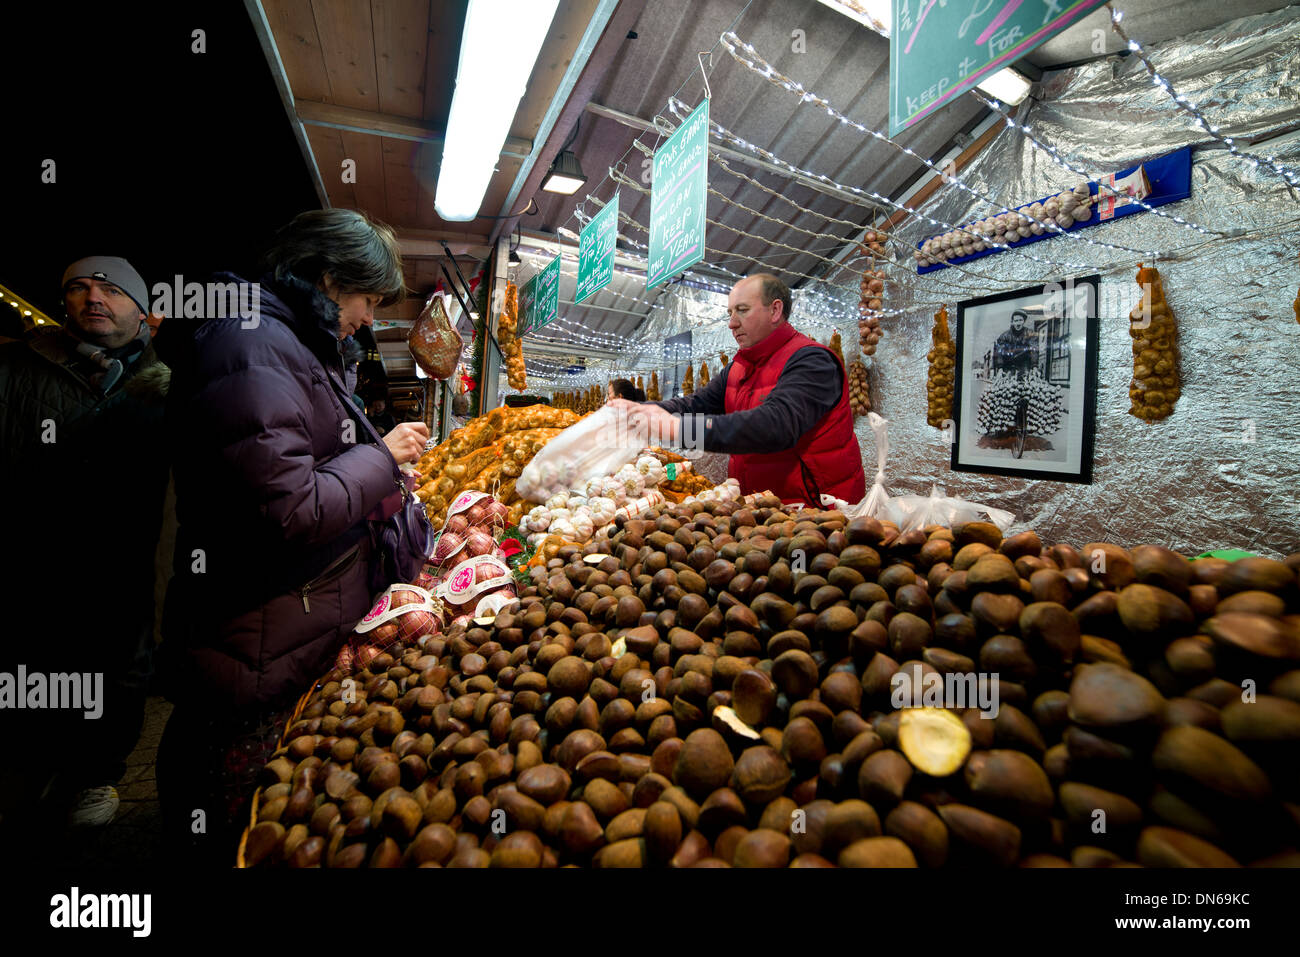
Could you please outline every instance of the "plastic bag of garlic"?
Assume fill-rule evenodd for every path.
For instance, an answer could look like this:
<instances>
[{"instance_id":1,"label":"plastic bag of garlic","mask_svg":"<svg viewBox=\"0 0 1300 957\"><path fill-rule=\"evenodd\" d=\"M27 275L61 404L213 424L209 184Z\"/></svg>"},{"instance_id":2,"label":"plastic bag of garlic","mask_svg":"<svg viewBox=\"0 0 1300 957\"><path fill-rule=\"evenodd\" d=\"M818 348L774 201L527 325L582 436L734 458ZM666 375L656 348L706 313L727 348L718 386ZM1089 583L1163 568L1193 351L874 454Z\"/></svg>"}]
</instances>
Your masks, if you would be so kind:
<instances>
[{"instance_id":1,"label":"plastic bag of garlic","mask_svg":"<svg viewBox=\"0 0 1300 957\"><path fill-rule=\"evenodd\" d=\"M566 429L547 443L524 468L516 483L515 490L523 497L536 503L542 503L592 476L614 475L625 465L633 462L644 443L627 424L626 417L610 406L605 406Z\"/></svg>"}]
</instances>

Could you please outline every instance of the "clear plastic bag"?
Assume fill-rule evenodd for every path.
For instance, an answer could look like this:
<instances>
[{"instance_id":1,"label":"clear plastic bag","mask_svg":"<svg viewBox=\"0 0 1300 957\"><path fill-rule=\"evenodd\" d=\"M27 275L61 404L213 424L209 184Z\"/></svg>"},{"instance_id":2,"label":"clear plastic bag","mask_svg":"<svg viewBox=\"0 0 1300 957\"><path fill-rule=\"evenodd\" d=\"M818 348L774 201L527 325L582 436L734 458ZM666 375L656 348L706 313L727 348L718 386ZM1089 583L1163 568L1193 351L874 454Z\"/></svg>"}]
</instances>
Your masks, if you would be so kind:
<instances>
[{"instance_id":1,"label":"clear plastic bag","mask_svg":"<svg viewBox=\"0 0 1300 957\"><path fill-rule=\"evenodd\" d=\"M1002 532L1006 532L1016 519L1013 513L964 500L958 497L947 497L945 489L933 485L929 496L911 495L899 496L892 499L889 504L887 517L898 525L901 533L937 524L948 527L967 522L987 520L996 525Z\"/></svg>"},{"instance_id":2,"label":"clear plastic bag","mask_svg":"<svg viewBox=\"0 0 1300 957\"><path fill-rule=\"evenodd\" d=\"M873 484L862 501L855 504L850 504L826 494L821 495L823 508L837 508L850 519L862 516L868 516L883 519L889 518L888 509L891 498L883 484L885 476L884 472L888 451L887 421L875 412L868 412L867 418L874 435L877 454L877 470Z\"/></svg>"},{"instance_id":3,"label":"clear plastic bag","mask_svg":"<svg viewBox=\"0 0 1300 957\"><path fill-rule=\"evenodd\" d=\"M611 406L605 406L566 429L547 443L524 468L516 483L515 489L518 494L532 502L543 503L556 494L595 477L616 475L622 467L635 461L639 450L644 446L643 438L629 428L626 415Z\"/></svg>"},{"instance_id":4,"label":"clear plastic bag","mask_svg":"<svg viewBox=\"0 0 1300 957\"><path fill-rule=\"evenodd\" d=\"M429 377L440 380L448 378L455 372L463 346L462 338L451 325L447 308L447 297L445 293L435 293L430 298L408 334L408 348L416 362Z\"/></svg>"}]
</instances>

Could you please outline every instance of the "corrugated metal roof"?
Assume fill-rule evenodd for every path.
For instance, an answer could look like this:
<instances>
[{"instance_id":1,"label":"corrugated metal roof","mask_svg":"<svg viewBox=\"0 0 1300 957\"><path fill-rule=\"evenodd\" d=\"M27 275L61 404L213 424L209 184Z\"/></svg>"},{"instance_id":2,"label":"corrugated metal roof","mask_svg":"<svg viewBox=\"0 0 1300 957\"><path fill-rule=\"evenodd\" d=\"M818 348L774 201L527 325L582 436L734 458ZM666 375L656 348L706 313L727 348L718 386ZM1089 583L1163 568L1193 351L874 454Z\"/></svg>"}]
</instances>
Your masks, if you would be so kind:
<instances>
[{"instance_id":1,"label":"corrugated metal roof","mask_svg":"<svg viewBox=\"0 0 1300 957\"><path fill-rule=\"evenodd\" d=\"M545 146L549 157L569 140L589 179L574 197L536 192L537 213L520 218L525 264L582 227L575 206L591 214L616 191L608 169L622 162L632 184L621 186L621 210L643 228L649 224L650 198L637 192L650 161L632 143L653 147L660 137L644 128L660 116L677 125L667 106L674 95L694 107L705 91L697 60L700 51L713 51L709 74L711 119L787 162L839 183L896 198L929 170L895 146L852 129L734 60L718 41L730 28L781 73L819 95L855 121L881 132L888 130L888 40L815 0L623 0L619 24L641 11L626 39L607 32L601 48L618 50L602 78L584 75L581 92L592 91L578 122L555 126ZM307 133L321 170L335 171L344 157L357 157L367 174L351 186L325 177L331 203L367 209L396 226L413 252L407 256L408 285L423 292L441 276L440 240L451 237L458 254L485 255L495 221L444 224L431 209L439 145L335 128L329 109L361 110L377 129L406 120L434 134L444 124L454 82L466 1L377 0L361 5L330 0L263 0L293 94L318 112ZM871 206L731 157L710 164L706 263L737 274L764 269L783 274L793 287L808 286L875 216ZM617 348L664 296L663 288L647 291L636 272L617 272L611 285L580 306L573 304L575 279L562 275L560 321L536 336L537 367L564 364L575 355ZM541 129L542 119L596 0L563 0L511 133L525 143ZM1150 44L1250 13L1287 6L1277 0L1246 0L1230 5L1208 0L1171 4L1155 0L1128 0L1120 5L1134 34ZM969 135L989 114L973 96L962 96L898 137L894 142L934 162L970 143ZM1030 54L1029 68L1049 68L1115 53L1121 46L1101 9ZM522 161L504 154L481 211L498 214ZM627 223L619 251L635 258L648 236ZM412 320L419 303L406 305L397 316Z\"/></svg>"}]
</instances>

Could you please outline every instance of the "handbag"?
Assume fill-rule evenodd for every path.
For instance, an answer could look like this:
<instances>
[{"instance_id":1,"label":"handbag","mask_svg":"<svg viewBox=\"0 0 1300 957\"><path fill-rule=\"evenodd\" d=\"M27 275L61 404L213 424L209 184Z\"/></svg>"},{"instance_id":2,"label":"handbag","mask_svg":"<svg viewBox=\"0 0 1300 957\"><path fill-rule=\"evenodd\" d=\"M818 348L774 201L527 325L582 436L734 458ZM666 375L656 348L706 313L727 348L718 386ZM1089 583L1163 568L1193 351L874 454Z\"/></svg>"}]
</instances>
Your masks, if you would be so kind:
<instances>
[{"instance_id":1,"label":"handbag","mask_svg":"<svg viewBox=\"0 0 1300 957\"><path fill-rule=\"evenodd\" d=\"M394 584L414 582L434 548L438 535L429 522L424 504L414 492L417 476L413 473L404 473L390 454L380 435L363 412L355 408L350 400L342 401L339 382L327 372L336 400L341 401L348 416L358 422L370 439L388 455L393 468L395 489L367 516L373 555L369 583L372 594L378 594Z\"/></svg>"},{"instance_id":2,"label":"handbag","mask_svg":"<svg viewBox=\"0 0 1300 957\"><path fill-rule=\"evenodd\" d=\"M437 536L428 519L424 504L414 493L415 476L403 474L394 462L397 478L398 491L386 498L375 511L387 516L371 518L370 527L376 560L371 563L371 593L383 591L393 584L414 582L434 549Z\"/></svg>"}]
</instances>

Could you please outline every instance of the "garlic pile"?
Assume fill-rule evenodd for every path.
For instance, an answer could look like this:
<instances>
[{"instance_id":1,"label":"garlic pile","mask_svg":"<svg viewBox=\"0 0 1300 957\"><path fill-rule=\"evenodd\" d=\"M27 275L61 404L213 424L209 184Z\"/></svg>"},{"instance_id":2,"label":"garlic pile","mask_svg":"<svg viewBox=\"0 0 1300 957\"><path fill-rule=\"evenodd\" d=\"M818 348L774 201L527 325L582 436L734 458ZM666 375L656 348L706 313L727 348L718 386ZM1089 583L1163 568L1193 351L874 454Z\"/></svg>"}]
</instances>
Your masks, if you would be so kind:
<instances>
[{"instance_id":1,"label":"garlic pile","mask_svg":"<svg viewBox=\"0 0 1300 957\"><path fill-rule=\"evenodd\" d=\"M1093 199L1089 184L1081 183L1073 188L1011 211L969 223L950 231L925 239L913 254L918 268L962 258L1002 246L1014 245L1035 236L1066 229L1089 220L1093 214Z\"/></svg>"},{"instance_id":2,"label":"garlic pile","mask_svg":"<svg viewBox=\"0 0 1300 957\"><path fill-rule=\"evenodd\" d=\"M942 307L934 316L934 326L932 332L932 347L927 356L929 363L927 394L927 421L930 426L942 428L944 422L953 418L953 398L955 363L955 344L949 331L947 307Z\"/></svg>"},{"instance_id":3,"label":"garlic pile","mask_svg":"<svg viewBox=\"0 0 1300 957\"><path fill-rule=\"evenodd\" d=\"M855 359L848 368L851 410L854 416L866 415L871 409L867 369L861 360Z\"/></svg>"},{"instance_id":4,"label":"garlic pile","mask_svg":"<svg viewBox=\"0 0 1300 957\"><path fill-rule=\"evenodd\" d=\"M723 483L696 495L688 496L683 500L684 505L694 502L733 502L738 501L742 498L739 482L733 478L729 478Z\"/></svg>"},{"instance_id":5,"label":"garlic pile","mask_svg":"<svg viewBox=\"0 0 1300 957\"><path fill-rule=\"evenodd\" d=\"M1140 262L1137 280L1143 291L1143 298L1129 314L1133 359L1133 377L1130 383L1131 414L1148 422L1161 420L1169 416L1181 394L1176 322L1165 297L1161 278L1155 267L1144 267Z\"/></svg>"},{"instance_id":6,"label":"garlic pile","mask_svg":"<svg viewBox=\"0 0 1300 957\"><path fill-rule=\"evenodd\" d=\"M1015 428L1017 405L1021 399L1028 399L1026 434L1045 436L1052 434L1059 428L1062 411L1061 389L1045 381L1034 371L1027 380L1020 380L1014 372L999 372L992 377L980 399L977 420L979 430L986 435L1006 434Z\"/></svg>"},{"instance_id":7,"label":"garlic pile","mask_svg":"<svg viewBox=\"0 0 1300 957\"><path fill-rule=\"evenodd\" d=\"M648 490L652 490L667 478L664 466L654 455L642 455L633 463L625 465L615 475L589 479L569 490L556 493L543 505L533 508L520 520L520 530L528 535L529 544L535 545L548 534L563 536L566 540L584 543L591 539L597 530L612 523L618 509L642 499Z\"/></svg>"}]
</instances>

